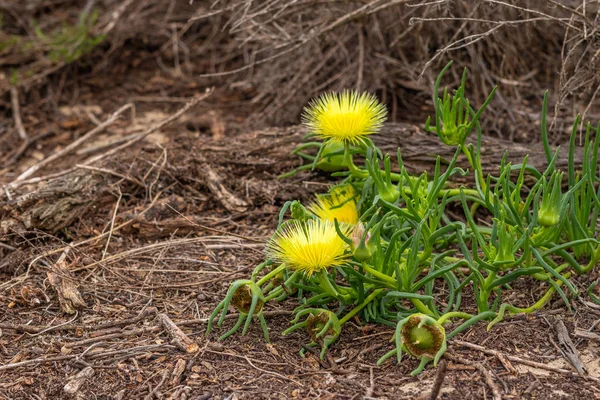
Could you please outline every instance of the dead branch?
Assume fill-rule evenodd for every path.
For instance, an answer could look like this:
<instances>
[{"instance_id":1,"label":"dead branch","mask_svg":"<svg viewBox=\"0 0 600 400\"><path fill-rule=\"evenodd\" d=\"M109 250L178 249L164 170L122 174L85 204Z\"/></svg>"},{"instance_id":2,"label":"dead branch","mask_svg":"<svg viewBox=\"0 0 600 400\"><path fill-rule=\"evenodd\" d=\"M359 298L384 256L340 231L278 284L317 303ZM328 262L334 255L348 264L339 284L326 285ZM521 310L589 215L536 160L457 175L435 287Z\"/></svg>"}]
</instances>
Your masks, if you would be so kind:
<instances>
[{"instance_id":1,"label":"dead branch","mask_svg":"<svg viewBox=\"0 0 600 400\"><path fill-rule=\"evenodd\" d=\"M91 360L95 360L115 355L120 355L127 353L131 358L140 352L145 352L151 349L170 349L175 347L173 346L162 344L157 345L146 345L109 351L101 351L85 356ZM81 355L62 355L64 356L43 357L11 363L3 365L0 365L0 371L4 371L21 367L26 366L57 362L81 358Z\"/></svg>"},{"instance_id":2,"label":"dead branch","mask_svg":"<svg viewBox=\"0 0 600 400\"><path fill-rule=\"evenodd\" d=\"M77 148L83 143L103 130L115 122L123 112L134 107L132 103L128 103L120 108L101 124L91 130L81 137L59 151L49 156L31 167L21 174L12 182L7 186L12 189L16 187L16 185L32 175L42 168L48 165L54 161L70 153Z\"/></svg>"},{"instance_id":3,"label":"dead branch","mask_svg":"<svg viewBox=\"0 0 600 400\"><path fill-rule=\"evenodd\" d=\"M160 329L160 327L154 326L152 327L147 327L122 331L115 333L92 337L80 341L67 343L63 347L68 349L85 346L95 343L102 342L109 340L126 337L133 336L137 336L145 333L154 332L158 332Z\"/></svg>"},{"instance_id":4,"label":"dead branch","mask_svg":"<svg viewBox=\"0 0 600 400\"><path fill-rule=\"evenodd\" d=\"M195 96L176 112L153 126L141 134L136 136L119 146L107 152L91 158L83 163L85 165L89 165L111 156L139 142L149 135L161 129L175 121L192 108L210 96L213 92L214 88L207 88L204 93Z\"/></svg>"},{"instance_id":5,"label":"dead branch","mask_svg":"<svg viewBox=\"0 0 600 400\"><path fill-rule=\"evenodd\" d=\"M144 400L150 400L154 399L155 395L165 382L169 374L169 370L165 369L163 372L162 377L157 386L153 388L155 389L151 389L148 395L144 397Z\"/></svg>"},{"instance_id":6,"label":"dead branch","mask_svg":"<svg viewBox=\"0 0 600 400\"><path fill-rule=\"evenodd\" d=\"M443 359L438 365L433 385L429 396L429 400L436 400L440 393L442 387L446 372L447 366L447 362Z\"/></svg>"},{"instance_id":7,"label":"dead branch","mask_svg":"<svg viewBox=\"0 0 600 400\"><path fill-rule=\"evenodd\" d=\"M575 329L574 335L579 338L591 340L594 340L600 342L600 336L596 333L585 330L577 329Z\"/></svg>"},{"instance_id":8,"label":"dead branch","mask_svg":"<svg viewBox=\"0 0 600 400\"><path fill-rule=\"evenodd\" d=\"M447 353L443 356L453 361L472 366L476 368L484 377L486 383L491 390L493 395L493 400L502 400L502 396L499 388L495 382L489 370L484 367L481 363L471 361L457 355Z\"/></svg>"},{"instance_id":9,"label":"dead branch","mask_svg":"<svg viewBox=\"0 0 600 400\"><path fill-rule=\"evenodd\" d=\"M79 139L63 149L59 152L52 155L31 167L10 183L4 187L6 190L11 189L13 190L24 185L34 184L53 179L59 178L73 173L84 166L88 166L99 161L106 159L123 150L139 142L149 135L170 124L179 118L193 107L211 95L213 91L212 88L206 90L204 94L196 96L176 112L148 129L144 132L134 136L124 143L106 152L93 157L79 164L75 167L53 174L29 179L24 179L30 176L41 168L59 157L72 151L83 142L107 126L114 122L114 118L127 109L134 106L130 103L122 107L107 120L102 124L98 126Z\"/></svg>"},{"instance_id":10,"label":"dead branch","mask_svg":"<svg viewBox=\"0 0 600 400\"><path fill-rule=\"evenodd\" d=\"M429 91L428 83L433 81L432 74L452 58L456 61L449 74L457 80L463 67L470 67L474 82L480 82L470 89L480 102L495 83L500 81L503 100L499 95L492 105L493 110L484 116L496 132L500 131L508 137L518 125L520 130L536 121L537 117L523 113L514 106L515 102L522 104L522 92L533 93L528 87L549 87L546 77L556 77L555 68L549 69L543 65L553 65L553 55L562 42L569 59L562 59L558 104L563 104L567 93L575 99L590 100L588 104L577 104L579 112L590 109L600 83L596 72L599 60L596 51L600 35L597 18L592 15L599 10L597 5L589 1L587 8L579 2L554 2L550 8L541 3L524 4L516 0L473 2L422 1L381 0L364 3L345 2L271 1L223 0L212 6L200 6L181 31L186 31L195 20L206 19L223 28L222 44L237 43L233 50L245 55L243 65L225 60L202 75L206 77L221 78L234 75L230 80L240 82L240 72L254 70L245 81L259 89L251 101L262 109L256 115L258 119L266 117L275 122L293 122L308 99L325 90L357 87L380 92L388 103L408 103L403 88ZM561 120L568 114L557 108ZM425 74L428 82L417 82ZM395 111L391 113L394 123L398 115ZM326 65L318 67L324 58L328 60ZM296 15L302 15L302 23L298 23ZM531 70L531 65L541 66L536 70Z\"/></svg>"}]
</instances>

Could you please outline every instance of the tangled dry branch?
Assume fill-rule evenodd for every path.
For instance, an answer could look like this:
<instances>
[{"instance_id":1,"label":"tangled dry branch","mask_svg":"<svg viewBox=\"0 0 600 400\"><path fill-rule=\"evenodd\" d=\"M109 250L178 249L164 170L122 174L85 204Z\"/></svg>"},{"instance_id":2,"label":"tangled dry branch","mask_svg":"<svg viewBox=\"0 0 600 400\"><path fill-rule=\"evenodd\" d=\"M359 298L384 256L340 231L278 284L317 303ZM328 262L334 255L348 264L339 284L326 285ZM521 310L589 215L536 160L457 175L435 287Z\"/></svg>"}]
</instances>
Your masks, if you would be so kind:
<instances>
[{"instance_id":1,"label":"tangled dry branch","mask_svg":"<svg viewBox=\"0 0 600 400\"><path fill-rule=\"evenodd\" d=\"M240 62L232 63L230 58L214 65L204 76L228 78L233 85L254 87L252 102L260 106L260 117L280 122L296 120L301 105L317 93L327 89L353 88L378 92L391 107L391 119L404 119L417 93L422 95L431 80L431 75L450 59L455 59L454 80L459 79L462 68L467 67L475 73L477 82L473 98L481 102L495 82L500 82L502 95L495 101L492 129L502 133L510 133L510 126L532 121L530 115L520 115L512 109L515 102L524 103L531 97L539 98L544 89L554 90L557 95L556 112L571 102L588 118L600 87L598 69L600 61L598 46L600 42L598 3L582 1L451 1L384 0L343 2L315 0L279 1L228 0L200 7L191 21L207 20L229 33L227 39L236 41Z\"/></svg>"}]
</instances>

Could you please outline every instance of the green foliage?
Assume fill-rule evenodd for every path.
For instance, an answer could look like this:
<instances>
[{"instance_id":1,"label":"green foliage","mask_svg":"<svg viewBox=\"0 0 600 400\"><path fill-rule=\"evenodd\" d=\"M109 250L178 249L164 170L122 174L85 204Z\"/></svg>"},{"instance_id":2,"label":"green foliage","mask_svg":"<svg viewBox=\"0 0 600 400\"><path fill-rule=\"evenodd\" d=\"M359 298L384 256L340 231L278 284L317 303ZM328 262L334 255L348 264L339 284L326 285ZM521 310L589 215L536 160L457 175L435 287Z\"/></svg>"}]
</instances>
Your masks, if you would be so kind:
<instances>
[{"instance_id":1,"label":"green foliage","mask_svg":"<svg viewBox=\"0 0 600 400\"><path fill-rule=\"evenodd\" d=\"M52 62L58 62L71 63L90 53L94 48L104 41L104 35L96 35L92 34L92 29L96 23L98 18L98 12L94 11L89 14L83 14L75 25L64 25L59 29L51 33L47 34L42 31L38 24L34 24L34 31L39 40L50 49L46 55Z\"/></svg>"},{"instance_id":2,"label":"green foliage","mask_svg":"<svg viewBox=\"0 0 600 400\"><path fill-rule=\"evenodd\" d=\"M249 281L237 281L210 318L209 332L218 313L222 310L221 324L237 285L249 285L256 302L282 301L293 295L300 303L288 333L304 327L312 338L311 345L320 345L323 354L339 336L344 324L352 318L397 327L393 339L395 347L380 359L380 363L396 354L398 362L403 351L421 360L417 373L430 361L437 362L446 348L446 340L481 320L489 320L489 329L507 313L528 313L543 308L557 293L569 307L569 297L578 294L570 276L590 272L600 260L597 220L600 215L600 196L598 162L600 127L586 126L582 170L575 169L575 139L580 121L576 120L570 142L568 171L558 171L555 166L558 153L550 148L546 128L546 94L542 115L542 139L548 163L545 169L538 170L525 159L516 165L506 162L506 156L498 161L498 173L484 176L480 155L481 130L477 121L494 94L495 88L476 113L465 95L466 72L459 88L451 94L446 88L442 99L438 98L438 89L447 66L440 74L435 85L435 128L426 128L437 133L443 143L457 147L454 156L442 169L442 159L437 157L433 176L408 174L398 148L397 166L369 140L353 145L312 142L301 146L294 152L312 163L300 169L308 169L326 165L323 169L343 178L341 184L350 186L360 195L356 203L359 218L350 239L343 234L348 231L335 219L336 231L347 245L346 262L339 266L324 268L313 275L300 275L293 267L268 260L256 268ZM503 290L518 279L538 282L546 288L544 294L528 307L518 307L504 301ZM286 229L286 212L291 209L291 217L302 224L316 218L296 200L285 205L280 214L278 230ZM477 308L463 307L462 300L465 287L470 287ZM233 333L245 318L244 334L253 314L240 312L240 320L223 338ZM455 176L473 176L472 184L465 186L452 181ZM468 161L472 171L465 171L455 165L462 154ZM463 323L447 334L445 328L452 319L463 319ZM476 146L466 141L474 127L478 132ZM310 146L319 148L316 157L301 152ZM268 336L261 309L256 315ZM527 184L527 177L536 177L534 184ZM355 159L362 160L363 166L354 165ZM456 216L457 206L464 214ZM259 279L265 268L270 271ZM281 275L276 283L270 279Z\"/></svg>"}]
</instances>

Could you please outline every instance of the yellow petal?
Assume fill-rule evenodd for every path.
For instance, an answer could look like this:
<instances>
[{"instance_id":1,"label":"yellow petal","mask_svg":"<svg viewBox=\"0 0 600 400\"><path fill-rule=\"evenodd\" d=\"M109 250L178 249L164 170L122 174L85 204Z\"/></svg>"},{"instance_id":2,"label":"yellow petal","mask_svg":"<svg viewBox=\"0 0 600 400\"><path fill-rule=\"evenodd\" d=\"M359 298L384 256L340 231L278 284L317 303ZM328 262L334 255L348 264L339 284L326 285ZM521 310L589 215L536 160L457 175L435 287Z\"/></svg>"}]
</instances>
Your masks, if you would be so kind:
<instances>
[{"instance_id":1,"label":"yellow petal","mask_svg":"<svg viewBox=\"0 0 600 400\"><path fill-rule=\"evenodd\" d=\"M347 244L338 236L334 223L329 221L313 220L302 222L293 220L276 232L267 245L267 251L270 257L276 261L286 264L290 269L301 271L308 275L327 268L342 265L346 262L346 254ZM345 235L349 233L350 228L344 225L340 227Z\"/></svg>"},{"instance_id":2,"label":"yellow petal","mask_svg":"<svg viewBox=\"0 0 600 400\"><path fill-rule=\"evenodd\" d=\"M345 91L341 93L327 93L313 100L305 109L303 115L303 121L312 133L326 140L356 144L364 140L367 136L378 132L387 116L387 111L384 105L380 103L375 96L367 93L360 94L354 91Z\"/></svg>"}]
</instances>

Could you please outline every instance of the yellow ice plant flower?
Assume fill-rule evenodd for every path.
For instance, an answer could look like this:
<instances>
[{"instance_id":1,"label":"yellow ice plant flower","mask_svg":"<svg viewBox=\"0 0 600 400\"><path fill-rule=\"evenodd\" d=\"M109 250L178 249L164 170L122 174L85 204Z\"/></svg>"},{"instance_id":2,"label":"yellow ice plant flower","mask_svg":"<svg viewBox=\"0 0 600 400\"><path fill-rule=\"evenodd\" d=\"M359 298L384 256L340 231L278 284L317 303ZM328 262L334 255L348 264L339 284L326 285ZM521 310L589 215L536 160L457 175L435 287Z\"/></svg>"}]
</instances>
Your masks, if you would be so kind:
<instances>
[{"instance_id":1,"label":"yellow ice plant flower","mask_svg":"<svg viewBox=\"0 0 600 400\"><path fill-rule=\"evenodd\" d=\"M360 94L354 91L344 91L340 93L326 93L311 101L304 111L303 116L303 122L313 134L327 140L356 144L362 141L369 135L376 133L381 127L387 116L387 111L384 105L380 103L374 95L367 93Z\"/></svg>"},{"instance_id":2,"label":"yellow ice plant flower","mask_svg":"<svg viewBox=\"0 0 600 400\"><path fill-rule=\"evenodd\" d=\"M356 207L355 194L353 187L349 185L344 185L333 188L328 194L317 195L316 201L309 206L308 210L322 220L333 222L336 218L339 223L345 223L353 225L357 223L359 218Z\"/></svg>"},{"instance_id":3,"label":"yellow ice plant flower","mask_svg":"<svg viewBox=\"0 0 600 400\"><path fill-rule=\"evenodd\" d=\"M276 232L267 245L267 251L270 257L276 261L285 264L291 269L303 272L307 275L311 275L316 272L344 264L346 260L345 252L347 245L337 233L333 221L311 220L304 222L293 220ZM339 226L343 233L348 236L350 228L346 226Z\"/></svg>"}]
</instances>

